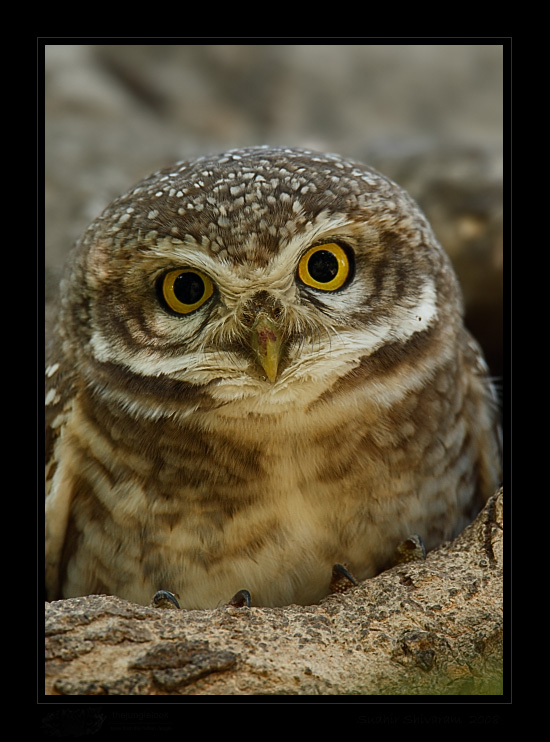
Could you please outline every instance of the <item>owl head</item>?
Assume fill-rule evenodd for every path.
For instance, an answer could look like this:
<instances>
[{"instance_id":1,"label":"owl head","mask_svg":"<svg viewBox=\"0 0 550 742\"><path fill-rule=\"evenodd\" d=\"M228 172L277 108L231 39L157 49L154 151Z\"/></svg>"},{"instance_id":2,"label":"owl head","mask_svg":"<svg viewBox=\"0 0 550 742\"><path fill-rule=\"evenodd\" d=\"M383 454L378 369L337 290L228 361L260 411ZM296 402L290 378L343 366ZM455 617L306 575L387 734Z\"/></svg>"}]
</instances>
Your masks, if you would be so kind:
<instances>
[{"instance_id":1,"label":"owl head","mask_svg":"<svg viewBox=\"0 0 550 742\"><path fill-rule=\"evenodd\" d=\"M367 358L420 337L445 316L451 333L461 304L452 270L420 210L403 190L371 168L336 156L299 149L256 147L198 159L156 172L111 204L84 234L73 255L62 299L63 333L75 350L79 367L97 379L97 368L106 365L124 375L127 383L164 382L166 389L181 389L181 383L214 391L217 398L255 398L261 406L284 395L306 395L311 382L328 388ZM71 289L78 285L78 299Z\"/></svg>"}]
</instances>

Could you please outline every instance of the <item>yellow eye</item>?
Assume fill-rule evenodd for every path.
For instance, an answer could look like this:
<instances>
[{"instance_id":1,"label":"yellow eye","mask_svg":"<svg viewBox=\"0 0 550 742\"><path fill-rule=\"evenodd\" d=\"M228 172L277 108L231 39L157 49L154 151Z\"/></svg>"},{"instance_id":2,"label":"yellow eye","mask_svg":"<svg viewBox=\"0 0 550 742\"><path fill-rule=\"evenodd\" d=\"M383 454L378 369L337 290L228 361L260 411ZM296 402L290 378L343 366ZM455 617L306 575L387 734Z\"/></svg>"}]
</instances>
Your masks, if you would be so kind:
<instances>
[{"instance_id":1,"label":"yellow eye","mask_svg":"<svg viewBox=\"0 0 550 742\"><path fill-rule=\"evenodd\" d=\"M333 291L343 286L350 274L350 262L345 250L339 245L335 243L325 243L311 248L302 256L298 268L298 274L301 281L308 286L325 291Z\"/></svg>"},{"instance_id":2,"label":"yellow eye","mask_svg":"<svg viewBox=\"0 0 550 742\"><path fill-rule=\"evenodd\" d=\"M179 314L188 314L198 309L212 296L214 289L211 279L199 270L185 268L173 270L164 275L160 283L161 295L168 308Z\"/></svg>"}]
</instances>

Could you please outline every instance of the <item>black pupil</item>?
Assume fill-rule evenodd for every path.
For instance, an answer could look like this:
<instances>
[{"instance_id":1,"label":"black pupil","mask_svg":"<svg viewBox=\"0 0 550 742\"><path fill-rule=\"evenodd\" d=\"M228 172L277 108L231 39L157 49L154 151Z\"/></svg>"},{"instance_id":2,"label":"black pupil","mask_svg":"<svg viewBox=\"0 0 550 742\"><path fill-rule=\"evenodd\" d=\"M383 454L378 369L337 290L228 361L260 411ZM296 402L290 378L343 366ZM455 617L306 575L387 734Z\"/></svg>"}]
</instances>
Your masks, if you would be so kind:
<instances>
[{"instance_id":1,"label":"black pupil","mask_svg":"<svg viewBox=\"0 0 550 742\"><path fill-rule=\"evenodd\" d=\"M308 262L308 267L310 275L314 280L320 283L328 283L337 275L339 266L338 261L334 254L329 251L323 250L319 250L312 255Z\"/></svg>"},{"instance_id":2,"label":"black pupil","mask_svg":"<svg viewBox=\"0 0 550 742\"><path fill-rule=\"evenodd\" d=\"M191 272L187 272L179 275L176 279L173 286L174 293L176 297L181 303L190 305L196 303L203 297L205 290L205 286L203 280L198 274Z\"/></svg>"}]
</instances>

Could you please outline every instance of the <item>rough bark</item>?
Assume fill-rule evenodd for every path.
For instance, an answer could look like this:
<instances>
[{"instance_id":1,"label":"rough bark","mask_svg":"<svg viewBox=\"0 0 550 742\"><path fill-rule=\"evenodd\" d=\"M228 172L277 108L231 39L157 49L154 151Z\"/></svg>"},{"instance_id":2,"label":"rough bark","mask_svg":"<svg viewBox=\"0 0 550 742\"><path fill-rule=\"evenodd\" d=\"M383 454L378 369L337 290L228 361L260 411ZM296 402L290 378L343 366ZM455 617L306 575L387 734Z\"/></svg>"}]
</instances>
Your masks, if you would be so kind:
<instances>
[{"instance_id":1,"label":"rough bark","mask_svg":"<svg viewBox=\"0 0 550 742\"><path fill-rule=\"evenodd\" d=\"M46 603L46 695L497 695L502 693L502 650L503 628L502 597L502 490L490 499L476 520L456 540L430 552L425 560L399 565L345 592L327 597L319 605L278 608L239 608L226 606L213 610L187 611L152 609L109 596L93 596Z\"/></svg>"}]
</instances>

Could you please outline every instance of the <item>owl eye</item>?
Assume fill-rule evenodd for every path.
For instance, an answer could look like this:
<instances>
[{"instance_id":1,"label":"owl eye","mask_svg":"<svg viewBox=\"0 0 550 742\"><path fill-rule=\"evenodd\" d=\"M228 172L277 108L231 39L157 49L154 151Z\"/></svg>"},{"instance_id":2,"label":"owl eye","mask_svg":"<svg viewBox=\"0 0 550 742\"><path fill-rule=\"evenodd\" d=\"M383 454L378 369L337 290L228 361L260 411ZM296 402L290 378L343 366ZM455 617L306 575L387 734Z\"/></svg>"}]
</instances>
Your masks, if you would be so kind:
<instances>
[{"instance_id":1,"label":"owl eye","mask_svg":"<svg viewBox=\"0 0 550 742\"><path fill-rule=\"evenodd\" d=\"M343 286L350 276L351 270L350 260L345 250L339 245L335 243L325 243L311 248L301 257L298 267L298 276L305 285L325 291L334 291Z\"/></svg>"},{"instance_id":2,"label":"owl eye","mask_svg":"<svg viewBox=\"0 0 550 742\"><path fill-rule=\"evenodd\" d=\"M160 281L159 292L164 303L169 309L178 314L188 314L200 308L212 295L214 291L214 286L210 278L202 272L194 269L181 268L167 272Z\"/></svg>"}]
</instances>

